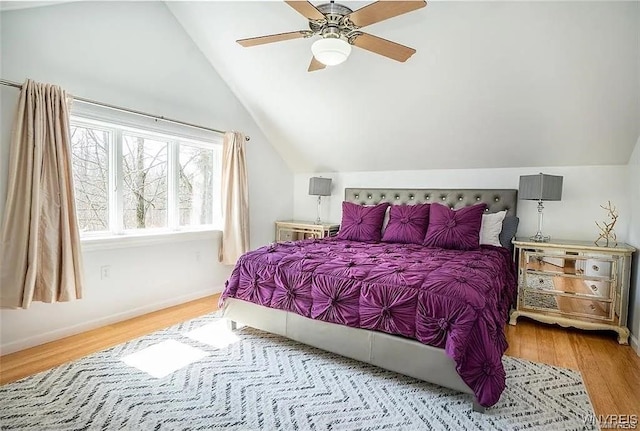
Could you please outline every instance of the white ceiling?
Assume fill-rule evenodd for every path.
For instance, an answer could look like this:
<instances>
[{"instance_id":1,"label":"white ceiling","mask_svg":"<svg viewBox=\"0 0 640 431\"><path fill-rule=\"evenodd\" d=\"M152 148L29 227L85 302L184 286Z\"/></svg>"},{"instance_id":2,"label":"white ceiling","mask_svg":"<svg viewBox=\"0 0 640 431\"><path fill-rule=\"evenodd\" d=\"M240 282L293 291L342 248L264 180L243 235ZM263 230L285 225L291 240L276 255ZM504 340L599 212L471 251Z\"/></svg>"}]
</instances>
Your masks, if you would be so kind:
<instances>
[{"instance_id":1,"label":"white ceiling","mask_svg":"<svg viewBox=\"0 0 640 431\"><path fill-rule=\"evenodd\" d=\"M54 5L76 1L77 0L52 0L44 1L30 0L8 1L2 0L4 1L0 1L0 11L6 11L22 9Z\"/></svg>"},{"instance_id":2,"label":"white ceiling","mask_svg":"<svg viewBox=\"0 0 640 431\"><path fill-rule=\"evenodd\" d=\"M301 39L243 49L235 39L305 29L307 21L284 2L167 2L167 6L258 123L265 135L294 171L361 171L418 169L626 164L640 132L640 3L628 2L430 2L426 8L367 27L365 31L415 48L418 52L404 64L355 48L350 58L342 65L311 73L306 71L311 58L311 40ZM354 10L369 2L343 2Z\"/></svg>"}]
</instances>

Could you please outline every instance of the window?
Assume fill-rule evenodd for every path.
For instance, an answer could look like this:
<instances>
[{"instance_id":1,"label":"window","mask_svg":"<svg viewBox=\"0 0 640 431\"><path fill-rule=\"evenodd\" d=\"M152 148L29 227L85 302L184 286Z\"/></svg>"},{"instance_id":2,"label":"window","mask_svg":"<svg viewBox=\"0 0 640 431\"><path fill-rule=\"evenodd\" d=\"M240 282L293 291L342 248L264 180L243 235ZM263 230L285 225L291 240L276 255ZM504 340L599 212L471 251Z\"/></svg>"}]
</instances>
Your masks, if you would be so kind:
<instances>
[{"instance_id":1,"label":"window","mask_svg":"<svg viewBox=\"0 0 640 431\"><path fill-rule=\"evenodd\" d=\"M179 230L212 229L219 227L221 218L220 199L221 145L217 142L209 142L83 118L72 117L71 128L72 158L76 204L79 227L83 236L137 233L167 232Z\"/></svg>"}]
</instances>

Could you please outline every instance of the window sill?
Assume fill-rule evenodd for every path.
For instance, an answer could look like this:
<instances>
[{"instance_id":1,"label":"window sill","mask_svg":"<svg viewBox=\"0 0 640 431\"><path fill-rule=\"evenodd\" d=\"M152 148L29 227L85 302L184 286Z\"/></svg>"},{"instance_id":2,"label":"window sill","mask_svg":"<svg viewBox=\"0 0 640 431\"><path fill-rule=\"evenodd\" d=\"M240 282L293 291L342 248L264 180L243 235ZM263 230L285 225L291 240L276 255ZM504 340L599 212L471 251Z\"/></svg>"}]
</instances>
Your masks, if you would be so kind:
<instances>
[{"instance_id":1,"label":"window sill","mask_svg":"<svg viewBox=\"0 0 640 431\"><path fill-rule=\"evenodd\" d=\"M141 234L136 234L116 235L81 238L82 252L89 252L101 250L107 250L148 246L158 244L165 244L179 242L205 240L212 240L219 237L222 232L218 230L196 230L192 231L183 231Z\"/></svg>"}]
</instances>

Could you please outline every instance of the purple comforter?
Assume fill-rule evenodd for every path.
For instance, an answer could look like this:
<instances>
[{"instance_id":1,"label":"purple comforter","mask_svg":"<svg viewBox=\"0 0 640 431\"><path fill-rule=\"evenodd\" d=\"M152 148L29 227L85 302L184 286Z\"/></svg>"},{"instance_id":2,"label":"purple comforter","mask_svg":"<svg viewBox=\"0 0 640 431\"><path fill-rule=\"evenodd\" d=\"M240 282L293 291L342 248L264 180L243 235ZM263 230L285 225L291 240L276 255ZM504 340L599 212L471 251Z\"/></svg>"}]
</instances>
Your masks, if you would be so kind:
<instances>
[{"instance_id":1,"label":"purple comforter","mask_svg":"<svg viewBox=\"0 0 640 431\"><path fill-rule=\"evenodd\" d=\"M463 380L474 392L479 403L487 407L496 403L505 387L505 373L500 359L508 346L503 330L515 292L516 280L514 266L507 249L485 245L475 251L448 250L407 244L367 243L328 238L273 244L247 253L239 259L222 295L221 302L229 296L274 308L295 312L306 317L413 338L426 344L444 349L455 362L457 371Z\"/></svg>"}]
</instances>

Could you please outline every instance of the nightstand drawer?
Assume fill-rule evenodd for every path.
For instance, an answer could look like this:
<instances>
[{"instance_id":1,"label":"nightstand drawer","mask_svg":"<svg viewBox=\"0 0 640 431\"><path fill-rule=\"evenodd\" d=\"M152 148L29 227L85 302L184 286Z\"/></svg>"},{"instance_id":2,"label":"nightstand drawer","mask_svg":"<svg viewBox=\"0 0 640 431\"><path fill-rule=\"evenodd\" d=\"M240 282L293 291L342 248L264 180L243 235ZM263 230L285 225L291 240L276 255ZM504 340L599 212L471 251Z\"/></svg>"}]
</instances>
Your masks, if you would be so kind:
<instances>
[{"instance_id":1,"label":"nightstand drawer","mask_svg":"<svg viewBox=\"0 0 640 431\"><path fill-rule=\"evenodd\" d=\"M545 273L553 275L564 275L580 277L588 277L597 280L613 280L615 275L615 259L609 258L592 259L582 254L563 254L535 251L524 251L523 262L523 268L526 272Z\"/></svg>"},{"instance_id":2,"label":"nightstand drawer","mask_svg":"<svg viewBox=\"0 0 640 431\"><path fill-rule=\"evenodd\" d=\"M563 275L552 275L542 272L528 272L523 275L524 279L520 286L521 290L541 291L561 294L564 293L586 297L596 299L594 300L609 299L614 297L614 289L612 289L613 282L593 279L588 279Z\"/></svg>"},{"instance_id":3,"label":"nightstand drawer","mask_svg":"<svg viewBox=\"0 0 640 431\"><path fill-rule=\"evenodd\" d=\"M601 276L606 277L610 276L613 272L612 266L612 262L592 259L587 259L585 262L584 274L588 276Z\"/></svg>"},{"instance_id":4,"label":"nightstand drawer","mask_svg":"<svg viewBox=\"0 0 640 431\"><path fill-rule=\"evenodd\" d=\"M610 323L614 322L615 318L613 303L611 300L604 301L574 296L567 294L552 294L539 291L526 290L519 295L519 309L525 311L535 311L558 315L569 318L583 318Z\"/></svg>"},{"instance_id":5,"label":"nightstand drawer","mask_svg":"<svg viewBox=\"0 0 640 431\"><path fill-rule=\"evenodd\" d=\"M613 298L614 290L611 288L612 284L611 282L607 282L592 280L583 280L583 282L591 292L593 295L604 298Z\"/></svg>"},{"instance_id":6,"label":"nightstand drawer","mask_svg":"<svg viewBox=\"0 0 640 431\"><path fill-rule=\"evenodd\" d=\"M301 238L297 238L298 235L291 231L287 230L282 230L284 231L279 232L278 237L275 239L279 242L293 241L297 239L303 239Z\"/></svg>"}]
</instances>

